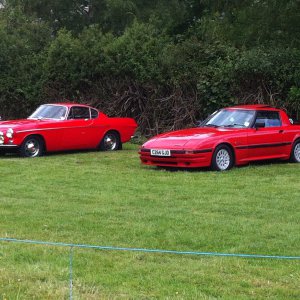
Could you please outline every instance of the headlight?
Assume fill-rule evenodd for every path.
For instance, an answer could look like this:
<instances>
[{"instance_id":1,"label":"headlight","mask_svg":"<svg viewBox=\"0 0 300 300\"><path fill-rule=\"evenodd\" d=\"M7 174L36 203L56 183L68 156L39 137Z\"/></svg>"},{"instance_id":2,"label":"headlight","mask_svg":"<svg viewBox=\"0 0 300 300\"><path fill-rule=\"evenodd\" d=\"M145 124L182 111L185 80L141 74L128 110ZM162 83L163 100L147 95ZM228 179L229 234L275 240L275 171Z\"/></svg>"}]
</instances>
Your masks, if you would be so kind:
<instances>
[{"instance_id":1,"label":"headlight","mask_svg":"<svg viewBox=\"0 0 300 300\"><path fill-rule=\"evenodd\" d=\"M6 134L7 138L12 138L14 133L13 129L11 128L8 129Z\"/></svg>"}]
</instances>

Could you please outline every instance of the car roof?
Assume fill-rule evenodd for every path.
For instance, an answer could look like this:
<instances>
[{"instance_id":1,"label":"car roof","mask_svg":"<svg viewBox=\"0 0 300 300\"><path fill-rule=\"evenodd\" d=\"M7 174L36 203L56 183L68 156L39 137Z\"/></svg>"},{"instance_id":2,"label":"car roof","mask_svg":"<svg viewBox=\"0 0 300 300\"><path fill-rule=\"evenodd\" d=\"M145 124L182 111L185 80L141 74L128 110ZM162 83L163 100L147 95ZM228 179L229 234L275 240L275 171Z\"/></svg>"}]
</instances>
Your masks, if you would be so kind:
<instances>
[{"instance_id":1,"label":"car roof","mask_svg":"<svg viewBox=\"0 0 300 300\"><path fill-rule=\"evenodd\" d=\"M44 105L58 105L65 106L69 108L75 106L93 108L90 106L85 104L81 104L69 102L60 102L56 103L49 103Z\"/></svg>"},{"instance_id":2,"label":"car roof","mask_svg":"<svg viewBox=\"0 0 300 300\"><path fill-rule=\"evenodd\" d=\"M263 111L267 110L276 111L280 110L269 105L261 104L251 104L249 105L240 105L231 107L229 108L236 109L253 110L265 110Z\"/></svg>"}]
</instances>

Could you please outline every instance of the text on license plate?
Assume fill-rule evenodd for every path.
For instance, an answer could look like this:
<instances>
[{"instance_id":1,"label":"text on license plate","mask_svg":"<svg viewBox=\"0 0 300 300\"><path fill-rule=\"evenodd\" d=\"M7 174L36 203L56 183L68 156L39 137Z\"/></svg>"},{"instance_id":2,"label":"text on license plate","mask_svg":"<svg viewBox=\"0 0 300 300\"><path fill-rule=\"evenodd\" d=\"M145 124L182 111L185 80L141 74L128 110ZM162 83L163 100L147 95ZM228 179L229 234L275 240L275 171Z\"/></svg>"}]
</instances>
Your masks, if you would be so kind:
<instances>
[{"instance_id":1,"label":"text on license plate","mask_svg":"<svg viewBox=\"0 0 300 300\"><path fill-rule=\"evenodd\" d=\"M163 150L155 149L151 149L151 155L154 156L171 156L171 151L169 150Z\"/></svg>"}]
</instances>

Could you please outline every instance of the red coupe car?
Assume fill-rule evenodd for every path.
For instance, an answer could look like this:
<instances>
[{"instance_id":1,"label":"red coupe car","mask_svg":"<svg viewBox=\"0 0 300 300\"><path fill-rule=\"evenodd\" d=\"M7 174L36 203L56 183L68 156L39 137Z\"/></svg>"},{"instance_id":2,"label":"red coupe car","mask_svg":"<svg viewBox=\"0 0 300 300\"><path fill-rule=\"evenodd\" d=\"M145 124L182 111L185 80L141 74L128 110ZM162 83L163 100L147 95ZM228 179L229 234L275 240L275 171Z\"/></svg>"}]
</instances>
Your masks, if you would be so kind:
<instances>
[{"instance_id":1,"label":"red coupe car","mask_svg":"<svg viewBox=\"0 0 300 300\"><path fill-rule=\"evenodd\" d=\"M12 152L17 150L23 157L36 157L41 155L45 152L84 149L116 150L121 149L123 143L129 141L137 126L136 122L130 118L110 118L96 109L86 105L65 103L49 104L42 105L27 119L8 121L0 121L0 149L1 153Z\"/></svg>"},{"instance_id":2,"label":"red coupe car","mask_svg":"<svg viewBox=\"0 0 300 300\"><path fill-rule=\"evenodd\" d=\"M291 121L283 110L278 109L265 105L245 105L222 109L214 113L210 116L196 128L186 129L162 134L154 137L145 143L139 151L141 162L147 165L170 167L182 167L187 168L206 167L210 167L215 170L223 171L229 169L235 165L241 165L246 164L252 161L272 159L290 160L300 163L300 125L293 125Z\"/></svg>"}]
</instances>

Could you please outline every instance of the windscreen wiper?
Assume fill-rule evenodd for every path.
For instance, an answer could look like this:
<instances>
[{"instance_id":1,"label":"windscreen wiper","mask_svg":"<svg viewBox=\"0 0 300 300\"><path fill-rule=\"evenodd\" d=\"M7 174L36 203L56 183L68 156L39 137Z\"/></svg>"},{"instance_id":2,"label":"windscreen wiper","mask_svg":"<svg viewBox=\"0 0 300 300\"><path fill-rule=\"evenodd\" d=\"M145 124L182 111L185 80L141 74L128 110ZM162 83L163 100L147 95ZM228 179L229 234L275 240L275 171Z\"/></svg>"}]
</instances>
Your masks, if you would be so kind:
<instances>
[{"instance_id":1,"label":"windscreen wiper","mask_svg":"<svg viewBox=\"0 0 300 300\"><path fill-rule=\"evenodd\" d=\"M234 126L247 127L243 124L241 124L236 123L232 124L222 125L224 127L236 127Z\"/></svg>"},{"instance_id":2,"label":"windscreen wiper","mask_svg":"<svg viewBox=\"0 0 300 300\"><path fill-rule=\"evenodd\" d=\"M203 127L211 127L216 128L221 127L219 125L211 124L205 124L207 125L203 125Z\"/></svg>"}]
</instances>

